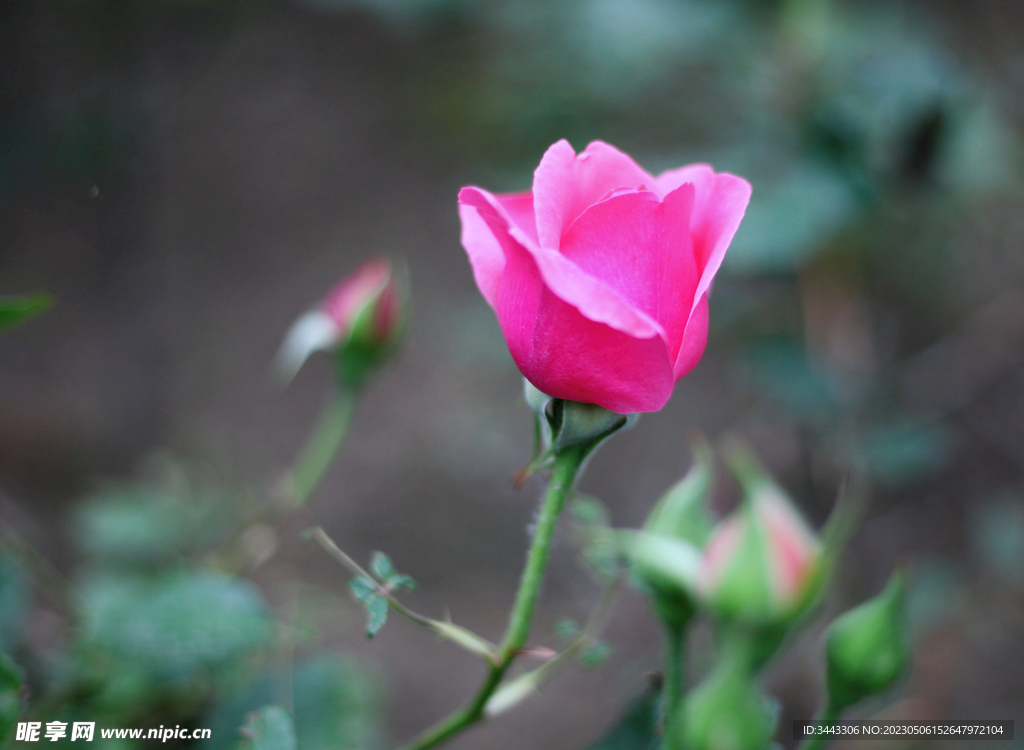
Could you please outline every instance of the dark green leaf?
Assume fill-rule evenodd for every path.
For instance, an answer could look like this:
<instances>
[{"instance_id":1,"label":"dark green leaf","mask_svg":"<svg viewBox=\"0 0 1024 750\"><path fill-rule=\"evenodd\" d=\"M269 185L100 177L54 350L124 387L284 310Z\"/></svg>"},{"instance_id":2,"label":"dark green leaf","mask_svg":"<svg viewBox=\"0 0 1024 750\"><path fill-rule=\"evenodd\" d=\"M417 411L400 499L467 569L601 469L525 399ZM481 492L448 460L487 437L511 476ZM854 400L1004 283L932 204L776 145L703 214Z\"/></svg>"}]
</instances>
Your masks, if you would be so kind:
<instances>
[{"instance_id":1,"label":"dark green leaf","mask_svg":"<svg viewBox=\"0 0 1024 750\"><path fill-rule=\"evenodd\" d=\"M246 738L240 746L249 750L297 750L297 744L294 725L291 717L285 709L276 705L271 705L249 715L246 726L242 728L241 733Z\"/></svg>"},{"instance_id":2,"label":"dark green leaf","mask_svg":"<svg viewBox=\"0 0 1024 750\"><path fill-rule=\"evenodd\" d=\"M37 293L39 294L5 297L0 297L0 332L7 330L49 309L53 303L53 297L47 293Z\"/></svg>"},{"instance_id":3,"label":"dark green leaf","mask_svg":"<svg viewBox=\"0 0 1024 750\"><path fill-rule=\"evenodd\" d=\"M382 552L376 550L371 557L371 569L374 575L380 579L386 581L396 576L397 572L388 556Z\"/></svg>"},{"instance_id":4,"label":"dark green leaf","mask_svg":"<svg viewBox=\"0 0 1024 750\"><path fill-rule=\"evenodd\" d=\"M356 599L365 604L369 599L377 594L377 585L371 580L363 576L357 576L350 581L349 585Z\"/></svg>"},{"instance_id":5,"label":"dark green leaf","mask_svg":"<svg viewBox=\"0 0 1024 750\"><path fill-rule=\"evenodd\" d=\"M0 653L0 747L5 746L22 712L22 702L21 693L24 680L24 675L22 671L6 654Z\"/></svg>"},{"instance_id":6,"label":"dark green leaf","mask_svg":"<svg viewBox=\"0 0 1024 750\"><path fill-rule=\"evenodd\" d=\"M368 637L372 638L379 632L386 622L388 613L389 605L388 601L382 595L376 594L368 599L365 603L368 615L367 632Z\"/></svg>"},{"instance_id":7,"label":"dark green leaf","mask_svg":"<svg viewBox=\"0 0 1024 750\"><path fill-rule=\"evenodd\" d=\"M660 739L657 727L659 715L660 690L651 688L648 692L631 703L618 723L603 737L596 742L588 746L586 750L657 750L660 746Z\"/></svg>"}]
</instances>

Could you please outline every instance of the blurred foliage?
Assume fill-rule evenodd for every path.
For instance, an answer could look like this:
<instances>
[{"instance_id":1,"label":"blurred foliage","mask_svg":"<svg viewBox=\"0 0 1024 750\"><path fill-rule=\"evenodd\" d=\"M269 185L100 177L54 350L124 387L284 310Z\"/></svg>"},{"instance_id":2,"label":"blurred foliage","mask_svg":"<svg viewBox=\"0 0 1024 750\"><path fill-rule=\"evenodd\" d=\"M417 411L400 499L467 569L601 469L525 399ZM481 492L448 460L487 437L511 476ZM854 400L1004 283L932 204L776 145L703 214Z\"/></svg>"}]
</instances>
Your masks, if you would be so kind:
<instances>
[{"instance_id":1,"label":"blurred foliage","mask_svg":"<svg viewBox=\"0 0 1024 750\"><path fill-rule=\"evenodd\" d=\"M27 717L43 721L81 719L96 721L99 727L175 725L212 728L207 747L235 750L244 724L252 748L296 748L319 750L348 746L371 747L375 742L374 693L364 675L335 653L315 651L315 643L297 642L296 625L279 622L257 586L229 568L240 563L233 549L254 509L188 479L184 468L164 460L158 463L164 475L97 493L80 504L75 536L85 559L64 613L71 631L56 647L32 656L22 649L25 619L29 616L25 572L6 555L0 559L0 633L8 650L25 658L33 699ZM10 715L21 714L17 666L0 661L0 731ZM296 733L282 707L259 708L285 696L300 725ZM301 608L301 600L289 602L291 612ZM58 601L64 597L52 591L46 594ZM246 726L246 715L256 712Z\"/></svg>"}]
</instances>

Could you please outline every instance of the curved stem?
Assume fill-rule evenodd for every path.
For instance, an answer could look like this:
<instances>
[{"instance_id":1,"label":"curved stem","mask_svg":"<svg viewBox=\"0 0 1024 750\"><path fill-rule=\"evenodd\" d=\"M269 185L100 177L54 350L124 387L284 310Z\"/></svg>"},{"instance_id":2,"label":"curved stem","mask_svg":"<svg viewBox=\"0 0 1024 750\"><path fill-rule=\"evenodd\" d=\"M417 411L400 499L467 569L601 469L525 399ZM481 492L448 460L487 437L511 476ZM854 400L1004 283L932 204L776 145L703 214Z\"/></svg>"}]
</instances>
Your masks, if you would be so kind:
<instances>
[{"instance_id":1,"label":"curved stem","mask_svg":"<svg viewBox=\"0 0 1024 750\"><path fill-rule=\"evenodd\" d=\"M554 531L561 511L570 493L577 474L588 451L586 446L574 446L556 456L552 478L542 505L506 634L497 651L495 662L489 669L480 688L470 703L437 724L405 747L404 750L425 750L436 746L445 740L484 718L487 701L497 690L505 673L527 641L540 586L547 563Z\"/></svg>"},{"instance_id":2,"label":"curved stem","mask_svg":"<svg viewBox=\"0 0 1024 750\"><path fill-rule=\"evenodd\" d=\"M304 504L319 484L335 457L348 428L355 400L354 394L350 389L339 387L324 411L312 436L292 468L289 478L289 484L285 496L289 502L300 506Z\"/></svg>"}]
</instances>

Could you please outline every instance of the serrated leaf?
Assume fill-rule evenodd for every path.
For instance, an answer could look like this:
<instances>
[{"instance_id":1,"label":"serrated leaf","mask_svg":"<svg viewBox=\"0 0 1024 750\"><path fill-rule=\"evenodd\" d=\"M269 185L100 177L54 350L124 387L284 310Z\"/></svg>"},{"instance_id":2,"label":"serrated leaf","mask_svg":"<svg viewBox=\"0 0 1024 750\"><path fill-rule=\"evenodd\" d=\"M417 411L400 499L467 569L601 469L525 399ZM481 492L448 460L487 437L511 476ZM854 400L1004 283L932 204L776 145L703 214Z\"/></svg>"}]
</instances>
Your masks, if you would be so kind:
<instances>
[{"instance_id":1,"label":"serrated leaf","mask_svg":"<svg viewBox=\"0 0 1024 750\"><path fill-rule=\"evenodd\" d=\"M585 649L580 656L580 661L586 666L592 667L597 666L605 662L611 654L611 647L606 643L599 641L592 644Z\"/></svg>"},{"instance_id":2,"label":"serrated leaf","mask_svg":"<svg viewBox=\"0 0 1024 750\"><path fill-rule=\"evenodd\" d=\"M661 740L657 731L660 697L660 690L651 689L630 704L617 724L600 739L586 748L586 750L656 750L661 747Z\"/></svg>"},{"instance_id":3,"label":"serrated leaf","mask_svg":"<svg viewBox=\"0 0 1024 750\"><path fill-rule=\"evenodd\" d=\"M368 638L373 638L382 628L386 622L389 608L389 603L383 596L376 594L365 602L368 615L367 634Z\"/></svg>"},{"instance_id":4,"label":"serrated leaf","mask_svg":"<svg viewBox=\"0 0 1024 750\"><path fill-rule=\"evenodd\" d=\"M387 588L393 591L403 588L413 592L416 588L416 582L411 576L403 574L399 574L394 576L393 576L386 581Z\"/></svg>"},{"instance_id":5,"label":"serrated leaf","mask_svg":"<svg viewBox=\"0 0 1024 750\"><path fill-rule=\"evenodd\" d=\"M241 743L241 747L247 750L297 750L297 743L293 720L286 710L280 706L270 705L250 714L246 724L240 731L246 739Z\"/></svg>"},{"instance_id":6,"label":"serrated leaf","mask_svg":"<svg viewBox=\"0 0 1024 750\"><path fill-rule=\"evenodd\" d=\"M0 333L50 309L53 303L52 295L45 293L5 297L0 297Z\"/></svg>"},{"instance_id":7,"label":"serrated leaf","mask_svg":"<svg viewBox=\"0 0 1024 750\"><path fill-rule=\"evenodd\" d=\"M373 574L383 581L386 581L398 575L389 557L383 552L377 551L372 554L370 566Z\"/></svg>"},{"instance_id":8,"label":"serrated leaf","mask_svg":"<svg viewBox=\"0 0 1024 750\"><path fill-rule=\"evenodd\" d=\"M357 600L365 604L369 599L377 594L377 585L371 580L363 576L357 576L349 581L349 586Z\"/></svg>"}]
</instances>

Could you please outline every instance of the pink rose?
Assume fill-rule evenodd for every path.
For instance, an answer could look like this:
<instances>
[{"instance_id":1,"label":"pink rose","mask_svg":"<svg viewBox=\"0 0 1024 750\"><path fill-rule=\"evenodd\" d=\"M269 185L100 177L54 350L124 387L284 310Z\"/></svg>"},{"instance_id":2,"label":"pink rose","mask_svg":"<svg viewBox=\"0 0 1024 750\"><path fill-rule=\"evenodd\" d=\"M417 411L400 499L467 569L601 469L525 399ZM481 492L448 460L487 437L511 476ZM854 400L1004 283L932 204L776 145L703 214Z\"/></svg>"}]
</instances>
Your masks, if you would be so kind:
<instances>
[{"instance_id":1,"label":"pink rose","mask_svg":"<svg viewBox=\"0 0 1024 750\"><path fill-rule=\"evenodd\" d=\"M716 174L708 165L690 165L652 177L627 155L597 140L578 156L564 139L548 149L534 174L533 191L498 196L476 187L464 187L459 195L462 238L480 291L495 311L514 361L531 384L552 397L597 404L621 414L660 410L669 399L676 381L697 365L706 344L708 323L707 294L744 213L752 190L745 180L729 174Z\"/></svg>"}]
</instances>

